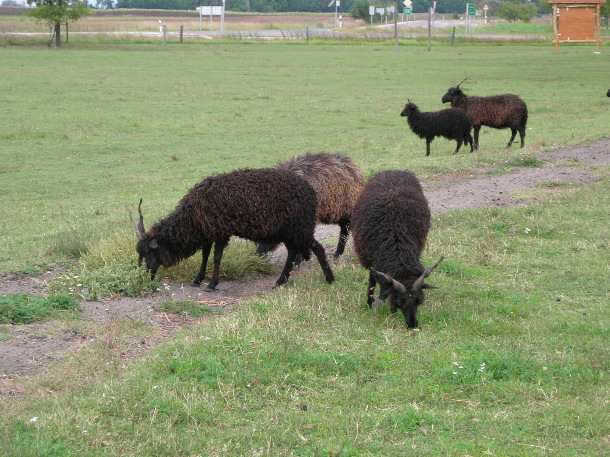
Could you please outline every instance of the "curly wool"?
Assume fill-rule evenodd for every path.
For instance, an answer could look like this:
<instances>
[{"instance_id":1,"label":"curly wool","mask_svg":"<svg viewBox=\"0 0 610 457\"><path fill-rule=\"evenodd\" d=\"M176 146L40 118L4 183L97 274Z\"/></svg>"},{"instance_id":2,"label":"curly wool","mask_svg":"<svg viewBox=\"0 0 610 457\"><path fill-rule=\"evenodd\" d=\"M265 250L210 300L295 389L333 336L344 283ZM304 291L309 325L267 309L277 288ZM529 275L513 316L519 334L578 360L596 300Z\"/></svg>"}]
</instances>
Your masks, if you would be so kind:
<instances>
[{"instance_id":1,"label":"curly wool","mask_svg":"<svg viewBox=\"0 0 610 457\"><path fill-rule=\"evenodd\" d=\"M310 248L314 242L315 218L317 203L317 197L312 187L302 179L289 172L273 169L243 169L210 177L195 185L181 200L172 213L152 226L146 234L148 239L157 238L159 246L159 257L163 266L168 267L194 254L207 242L221 242L236 236L256 242L274 243L288 242L296 246L300 254L306 259L310 259Z\"/></svg>"},{"instance_id":2,"label":"curly wool","mask_svg":"<svg viewBox=\"0 0 610 457\"><path fill-rule=\"evenodd\" d=\"M352 217L352 225L354 246L360 262L364 268L381 271L402 282L413 282L423 273L424 268L420 262L420 255L425 246L431 218L429 207L420 184L414 174L408 171L390 170L378 173L368 181L355 205Z\"/></svg>"},{"instance_id":3,"label":"curly wool","mask_svg":"<svg viewBox=\"0 0 610 457\"><path fill-rule=\"evenodd\" d=\"M365 183L365 178L359 166L349 157L341 154L320 153L318 154L307 154L277 165L276 168L292 172L302 177L315 189L318 199L317 221L324 224L337 224L341 221L350 219L353 207Z\"/></svg>"},{"instance_id":4,"label":"curly wool","mask_svg":"<svg viewBox=\"0 0 610 457\"><path fill-rule=\"evenodd\" d=\"M443 137L447 139L457 141L457 146L454 154L458 152L462 144L471 145L471 152L473 148L473 140L470 132L472 129L472 124L469 118L462 110L451 108L434 112L421 112L416 104L408 102L401 113L401 117L407 117L408 124L411 130L419 137L426 140L427 155L430 155L430 142L436 137Z\"/></svg>"},{"instance_id":5,"label":"curly wool","mask_svg":"<svg viewBox=\"0 0 610 457\"><path fill-rule=\"evenodd\" d=\"M481 126L486 126L497 129L511 129L512 136L506 147L512 146L517 131L520 135L521 147L525 145L526 126L528 118L528 111L526 103L518 96L513 94L508 94L488 96L467 96L457 85L449 89L442 99L443 104L449 102L451 106L465 111L472 123L474 130L474 136L475 148L479 145L478 139Z\"/></svg>"}]
</instances>

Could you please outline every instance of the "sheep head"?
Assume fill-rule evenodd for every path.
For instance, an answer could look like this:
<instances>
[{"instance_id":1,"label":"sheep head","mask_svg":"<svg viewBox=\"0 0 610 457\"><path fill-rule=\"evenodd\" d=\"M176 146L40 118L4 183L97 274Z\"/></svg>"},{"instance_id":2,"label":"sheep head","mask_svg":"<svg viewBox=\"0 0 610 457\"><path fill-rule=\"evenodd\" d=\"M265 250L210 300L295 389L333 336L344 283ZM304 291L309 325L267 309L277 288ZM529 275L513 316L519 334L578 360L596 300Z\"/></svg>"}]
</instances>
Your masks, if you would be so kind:
<instances>
[{"instance_id":1,"label":"sheep head","mask_svg":"<svg viewBox=\"0 0 610 457\"><path fill-rule=\"evenodd\" d=\"M460 85L468 79L466 78L459 83L449 88L446 94L442 98L442 103L451 103L452 106L455 106L464 94L462 90L460 89Z\"/></svg>"},{"instance_id":2,"label":"sheep head","mask_svg":"<svg viewBox=\"0 0 610 457\"><path fill-rule=\"evenodd\" d=\"M418 110L418 106L409 99L408 100L408 101L400 115L402 116L400 117L407 117L412 113Z\"/></svg>"},{"instance_id":3,"label":"sheep head","mask_svg":"<svg viewBox=\"0 0 610 457\"><path fill-rule=\"evenodd\" d=\"M385 301L386 298L390 297L390 305L392 313L401 311L405 319L406 326L410 328L414 328L418 327L417 312L418 307L425 301L424 289L434 289L437 287L424 283L425 280L440 263L443 259L443 257L432 266L428 268L408 287L407 284L409 280L401 282L384 273L371 269L371 270L380 286L380 290L379 301Z\"/></svg>"},{"instance_id":4,"label":"sheep head","mask_svg":"<svg viewBox=\"0 0 610 457\"><path fill-rule=\"evenodd\" d=\"M141 199L138 206L139 217L138 221L134 220L130 209L130 220L134 223L135 232L138 239L136 246L136 250L139 255L138 265L141 266L143 260L145 260L146 266L151 273L153 280L161 264L158 252L158 242L156 238L150 236L146 231L144 227L143 216L141 209L142 199Z\"/></svg>"}]
</instances>

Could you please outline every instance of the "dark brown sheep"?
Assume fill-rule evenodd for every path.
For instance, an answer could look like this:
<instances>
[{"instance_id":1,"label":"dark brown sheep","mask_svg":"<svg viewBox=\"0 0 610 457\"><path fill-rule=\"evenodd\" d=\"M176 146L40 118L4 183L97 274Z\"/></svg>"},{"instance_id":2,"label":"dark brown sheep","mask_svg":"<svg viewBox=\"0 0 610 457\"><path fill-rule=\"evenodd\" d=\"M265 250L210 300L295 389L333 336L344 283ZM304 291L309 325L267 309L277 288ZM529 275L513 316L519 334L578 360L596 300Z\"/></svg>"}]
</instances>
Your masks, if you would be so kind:
<instances>
[{"instance_id":1,"label":"dark brown sheep","mask_svg":"<svg viewBox=\"0 0 610 457\"><path fill-rule=\"evenodd\" d=\"M214 271L210 282L205 290L212 291L218 285L219 267L223 251L232 235L253 241L273 244L283 242L288 252L286 263L275 285L281 285L288 280L297 253L307 260L313 250L329 284L335 279L327 261L324 249L314 237L316 221L317 197L314 189L304 180L293 173L271 168L267 169L244 169L209 177L193 187L178 204L174 211L145 231L140 207L140 220L134 221L138 240L136 248L139 255L139 264L144 259L154 278L159 266L169 267L203 249L201 268L192 285L199 286L205 275L208 258L214 243Z\"/></svg>"},{"instance_id":2,"label":"dark brown sheep","mask_svg":"<svg viewBox=\"0 0 610 457\"><path fill-rule=\"evenodd\" d=\"M306 180L315 190L318 197L317 222L324 224L336 224L340 226L340 232L338 244L334 256L335 258L339 257L344 251L349 232L350 219L354 204L364 185L365 179L360 167L349 157L341 154L321 153L317 154L307 154L277 165L275 168L292 172ZM259 244L257 251L260 255L272 250L277 246Z\"/></svg>"},{"instance_id":3,"label":"dark brown sheep","mask_svg":"<svg viewBox=\"0 0 610 457\"><path fill-rule=\"evenodd\" d=\"M433 112L421 112L416 104L412 103L410 99L401 113L401 117L407 117L408 124L411 130L418 136L426 139L426 156L430 156L430 144L436 136L441 136L447 139L452 139L457 141L457 147L453 154L457 153L463 143L470 144L470 150L473 151L473 139L471 134L472 126L471 122L467 115L461 110L452 108Z\"/></svg>"},{"instance_id":4,"label":"dark brown sheep","mask_svg":"<svg viewBox=\"0 0 610 457\"><path fill-rule=\"evenodd\" d=\"M378 173L368 181L355 205L352 217L352 230L355 249L362 266L370 270L367 291L367 304L372 307L376 283L380 284L380 301L390 297L390 306L393 313L400 309L405 319L407 327L418 327L417 313L418 307L425 301L423 289L434 288L423 282L440 261L430 268L425 269L420 262L420 255L425 245L430 225L430 211L419 181L410 171L389 170Z\"/></svg>"},{"instance_id":5,"label":"dark brown sheep","mask_svg":"<svg viewBox=\"0 0 610 457\"><path fill-rule=\"evenodd\" d=\"M442 98L442 103L450 103L452 107L462 109L468 114L474 129L474 146L477 150L479 146L479 132L482 125L498 129L511 128L511 137L506 147L511 148L517 132L519 131L522 149L525 145L526 126L528 118L528 111L526 103L519 97L513 94L507 94L481 97L473 96L468 96L459 88L462 82L448 89L447 93Z\"/></svg>"}]
</instances>

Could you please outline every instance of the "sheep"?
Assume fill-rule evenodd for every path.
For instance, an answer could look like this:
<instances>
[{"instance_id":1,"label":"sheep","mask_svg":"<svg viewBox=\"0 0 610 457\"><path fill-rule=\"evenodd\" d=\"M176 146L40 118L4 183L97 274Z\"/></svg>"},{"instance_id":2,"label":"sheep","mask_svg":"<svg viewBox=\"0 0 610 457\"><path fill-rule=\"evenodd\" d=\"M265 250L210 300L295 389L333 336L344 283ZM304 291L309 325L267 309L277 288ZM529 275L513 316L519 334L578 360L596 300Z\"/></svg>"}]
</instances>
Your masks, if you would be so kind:
<instances>
[{"instance_id":1,"label":"sheep","mask_svg":"<svg viewBox=\"0 0 610 457\"><path fill-rule=\"evenodd\" d=\"M374 306L373 294L378 282L380 286L379 300L384 301L389 295L391 312L395 314L399 308L405 319L406 326L410 328L418 328L417 309L425 300L423 289L436 288L423 282L439 264L442 258L430 268L424 268L420 262L420 255L425 245L430 225L430 210L420 184L414 174L408 171L389 170L378 173L368 181L355 205L352 217L352 229L354 246L361 265L369 271L367 294L368 307Z\"/></svg>"},{"instance_id":2,"label":"sheep","mask_svg":"<svg viewBox=\"0 0 610 457\"><path fill-rule=\"evenodd\" d=\"M607 97L610 97L610 88L607 93Z\"/></svg>"},{"instance_id":3,"label":"sheep","mask_svg":"<svg viewBox=\"0 0 610 457\"><path fill-rule=\"evenodd\" d=\"M526 103L519 97L513 94L498 95L482 97L468 96L459 88L464 81L448 89L447 93L442 98L442 103L450 103L452 107L464 110L471 120L474 130L474 146L477 150L479 146L479 132L482 125L498 129L510 128L512 133L506 148L511 148L517 132L520 134L521 148L525 146L526 125L528 117L528 111Z\"/></svg>"},{"instance_id":4,"label":"sheep","mask_svg":"<svg viewBox=\"0 0 610 457\"><path fill-rule=\"evenodd\" d=\"M354 204L364 185L365 179L360 167L348 156L340 154L319 153L300 156L286 162L278 164L275 168L288 171L296 174L304 179L315 189L318 199L317 222L324 224L338 224L340 228L339 240L333 258L337 258L343 253L349 233L349 227L351 215ZM277 246L259 244L257 248L257 254L263 254L272 250Z\"/></svg>"},{"instance_id":5,"label":"sheep","mask_svg":"<svg viewBox=\"0 0 610 457\"><path fill-rule=\"evenodd\" d=\"M214 243L214 268L212 278L204 291L212 292L219 282L219 267L223 252L231 236L237 236L257 242L272 243L282 242L286 245L288 253L284 268L275 286L283 285L288 279L297 253L307 260L313 250L329 284L333 282L334 275L327 261L324 249L314 237L316 221L317 197L314 189L306 181L295 174L283 170L269 169L242 169L209 177L194 186L180 201L173 212L153 225L147 232L144 228L141 203L138 208L140 219L134 222L138 240L136 248L141 266L143 258L153 278L160 266L169 267L203 249L201 269L191 285L198 287L204 278L209 254Z\"/></svg>"},{"instance_id":6,"label":"sheep","mask_svg":"<svg viewBox=\"0 0 610 457\"><path fill-rule=\"evenodd\" d=\"M457 141L457 147L453 154L457 153L463 143L470 144L472 153L473 147L473 140L471 135L472 125L467 115L463 111L452 108L434 112L428 112L422 113L417 106L409 100L401 114L402 117L407 117L408 124L411 130L418 136L426 139L426 156L430 156L430 144L436 136L441 136L448 139L453 139Z\"/></svg>"}]
</instances>

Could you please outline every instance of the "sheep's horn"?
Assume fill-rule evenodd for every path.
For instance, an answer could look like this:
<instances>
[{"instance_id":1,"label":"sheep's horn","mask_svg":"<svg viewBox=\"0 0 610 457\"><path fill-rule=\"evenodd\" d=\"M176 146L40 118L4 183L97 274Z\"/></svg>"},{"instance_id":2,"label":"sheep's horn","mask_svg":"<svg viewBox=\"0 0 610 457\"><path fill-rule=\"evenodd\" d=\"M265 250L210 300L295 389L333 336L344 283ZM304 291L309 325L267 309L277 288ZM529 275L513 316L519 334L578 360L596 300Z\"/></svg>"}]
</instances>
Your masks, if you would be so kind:
<instances>
[{"instance_id":1,"label":"sheep's horn","mask_svg":"<svg viewBox=\"0 0 610 457\"><path fill-rule=\"evenodd\" d=\"M371 271L377 275L378 275L383 278L387 281L392 283L394 289L400 293L406 293L407 291L406 287L401 283L395 280L395 279L388 275L384 273L379 272L371 268Z\"/></svg>"},{"instance_id":2,"label":"sheep's horn","mask_svg":"<svg viewBox=\"0 0 610 457\"><path fill-rule=\"evenodd\" d=\"M461 84L467 80L467 78L465 78L465 79L460 82L460 83L455 86L456 89L460 87Z\"/></svg>"},{"instance_id":3,"label":"sheep's horn","mask_svg":"<svg viewBox=\"0 0 610 457\"><path fill-rule=\"evenodd\" d=\"M133 219L131 209L129 211L130 220L134 223L135 231L136 235L140 241L142 239L145 237L145 230L143 220L143 216L141 210L142 199L141 198L138 206L139 216L139 221L136 221Z\"/></svg>"},{"instance_id":4,"label":"sheep's horn","mask_svg":"<svg viewBox=\"0 0 610 457\"><path fill-rule=\"evenodd\" d=\"M414 282L411 290L416 291L420 289L424 286L424 281L441 262L444 258L445 257L441 257L432 267L427 268L421 276Z\"/></svg>"}]
</instances>

